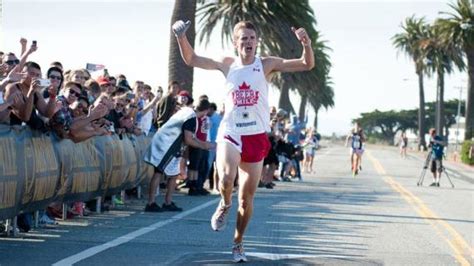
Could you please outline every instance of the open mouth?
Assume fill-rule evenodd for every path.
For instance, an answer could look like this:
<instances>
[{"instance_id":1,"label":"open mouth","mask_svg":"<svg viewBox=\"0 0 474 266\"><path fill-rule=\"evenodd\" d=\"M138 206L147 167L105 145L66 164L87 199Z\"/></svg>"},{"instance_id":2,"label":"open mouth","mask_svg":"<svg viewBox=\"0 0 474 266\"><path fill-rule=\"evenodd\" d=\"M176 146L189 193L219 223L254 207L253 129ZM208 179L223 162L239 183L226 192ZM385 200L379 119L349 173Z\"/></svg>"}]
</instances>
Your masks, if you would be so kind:
<instances>
[{"instance_id":1,"label":"open mouth","mask_svg":"<svg viewBox=\"0 0 474 266\"><path fill-rule=\"evenodd\" d=\"M245 47L245 51L248 52L252 52L253 48L251 47Z\"/></svg>"}]
</instances>

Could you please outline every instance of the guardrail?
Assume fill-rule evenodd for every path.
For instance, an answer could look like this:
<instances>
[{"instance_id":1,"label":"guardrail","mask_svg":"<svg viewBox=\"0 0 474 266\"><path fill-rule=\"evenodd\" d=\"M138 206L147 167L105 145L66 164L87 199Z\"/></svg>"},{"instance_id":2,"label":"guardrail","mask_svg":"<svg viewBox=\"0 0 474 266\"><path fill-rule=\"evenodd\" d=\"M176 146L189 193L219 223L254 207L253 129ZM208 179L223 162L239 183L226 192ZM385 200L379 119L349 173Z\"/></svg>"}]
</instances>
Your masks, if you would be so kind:
<instances>
[{"instance_id":1,"label":"guardrail","mask_svg":"<svg viewBox=\"0 0 474 266\"><path fill-rule=\"evenodd\" d=\"M141 183L149 181L153 173L153 168L142 160L145 151L152 139L146 136L122 135L116 135L95 137L80 143L75 143L68 139L60 140L52 134L45 134L31 130L26 127L13 127L6 125L0 125L0 220L11 218L22 212L29 212L46 208L51 202L64 202L87 201L102 195L102 197L115 194L124 189L136 187Z\"/></svg>"}]
</instances>

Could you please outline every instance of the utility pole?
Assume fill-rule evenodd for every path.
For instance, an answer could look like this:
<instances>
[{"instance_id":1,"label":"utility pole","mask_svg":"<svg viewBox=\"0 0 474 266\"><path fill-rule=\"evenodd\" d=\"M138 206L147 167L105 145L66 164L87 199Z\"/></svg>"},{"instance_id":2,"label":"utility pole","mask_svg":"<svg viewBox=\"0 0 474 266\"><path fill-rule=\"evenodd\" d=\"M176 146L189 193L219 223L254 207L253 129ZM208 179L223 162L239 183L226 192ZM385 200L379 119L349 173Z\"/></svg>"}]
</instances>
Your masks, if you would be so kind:
<instances>
[{"instance_id":1,"label":"utility pole","mask_svg":"<svg viewBox=\"0 0 474 266\"><path fill-rule=\"evenodd\" d=\"M459 89L460 93L459 94L458 104L457 113L457 118L456 120L457 124L457 128L455 133L456 137L455 150L456 152L458 148L459 137L459 133L460 119L461 103L462 99L462 95L463 87L461 86L457 86L459 87L455 87L455 89Z\"/></svg>"}]
</instances>

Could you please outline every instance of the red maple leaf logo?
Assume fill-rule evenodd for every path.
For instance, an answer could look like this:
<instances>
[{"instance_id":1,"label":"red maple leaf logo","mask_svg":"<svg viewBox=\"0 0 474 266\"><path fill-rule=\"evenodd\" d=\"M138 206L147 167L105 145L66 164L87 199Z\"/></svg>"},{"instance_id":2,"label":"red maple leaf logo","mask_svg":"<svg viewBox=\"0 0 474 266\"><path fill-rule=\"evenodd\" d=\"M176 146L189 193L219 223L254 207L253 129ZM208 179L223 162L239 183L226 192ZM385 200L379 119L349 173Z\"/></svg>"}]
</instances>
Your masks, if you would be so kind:
<instances>
[{"instance_id":1,"label":"red maple leaf logo","mask_svg":"<svg viewBox=\"0 0 474 266\"><path fill-rule=\"evenodd\" d=\"M239 88L239 90L249 90L250 88L250 86L245 83L245 81L241 84L243 85L238 86Z\"/></svg>"}]
</instances>

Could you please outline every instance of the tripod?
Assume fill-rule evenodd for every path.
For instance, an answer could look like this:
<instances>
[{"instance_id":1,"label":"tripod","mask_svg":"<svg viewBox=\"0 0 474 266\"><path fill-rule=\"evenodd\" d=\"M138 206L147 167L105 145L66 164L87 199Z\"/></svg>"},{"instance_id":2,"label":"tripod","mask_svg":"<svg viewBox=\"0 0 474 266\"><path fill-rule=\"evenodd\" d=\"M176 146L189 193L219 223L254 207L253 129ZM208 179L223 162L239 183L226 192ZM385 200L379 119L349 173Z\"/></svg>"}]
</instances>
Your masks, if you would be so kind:
<instances>
[{"instance_id":1,"label":"tripod","mask_svg":"<svg viewBox=\"0 0 474 266\"><path fill-rule=\"evenodd\" d=\"M417 183L417 186L422 186L425 175L431 161L432 157L432 152L430 151L429 150L428 155L424 163L423 169L420 175L419 179ZM444 166L441 166L441 172L438 174L440 175L439 177L441 180L441 173L444 173L449 181L452 187L453 188L454 188L454 184L452 183L451 179Z\"/></svg>"}]
</instances>

